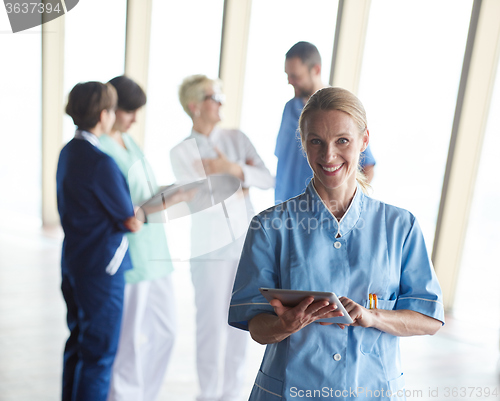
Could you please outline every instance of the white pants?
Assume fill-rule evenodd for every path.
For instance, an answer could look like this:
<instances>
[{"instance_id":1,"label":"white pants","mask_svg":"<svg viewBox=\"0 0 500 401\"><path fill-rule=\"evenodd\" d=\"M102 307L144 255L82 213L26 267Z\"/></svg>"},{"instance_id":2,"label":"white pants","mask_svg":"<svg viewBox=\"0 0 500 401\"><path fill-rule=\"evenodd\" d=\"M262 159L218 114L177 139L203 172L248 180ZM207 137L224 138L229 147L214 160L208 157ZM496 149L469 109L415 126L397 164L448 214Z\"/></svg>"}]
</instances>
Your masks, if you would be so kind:
<instances>
[{"instance_id":1,"label":"white pants","mask_svg":"<svg viewBox=\"0 0 500 401\"><path fill-rule=\"evenodd\" d=\"M245 357L248 340L248 333L234 328L227 323L229 306L238 260L204 260L196 259L191 261L191 273L195 291L196 314L197 326L196 331L197 353L197 368L200 390L200 394L197 398L198 401L236 401L240 395L244 379Z\"/></svg>"},{"instance_id":2,"label":"white pants","mask_svg":"<svg viewBox=\"0 0 500 401\"><path fill-rule=\"evenodd\" d=\"M158 396L172 351L174 343L176 327L176 318L174 300L174 288L172 279L171 275L152 281L144 281L133 284L126 284L125 291L122 326L117 355L114 362L108 401L154 401Z\"/></svg>"}]
</instances>

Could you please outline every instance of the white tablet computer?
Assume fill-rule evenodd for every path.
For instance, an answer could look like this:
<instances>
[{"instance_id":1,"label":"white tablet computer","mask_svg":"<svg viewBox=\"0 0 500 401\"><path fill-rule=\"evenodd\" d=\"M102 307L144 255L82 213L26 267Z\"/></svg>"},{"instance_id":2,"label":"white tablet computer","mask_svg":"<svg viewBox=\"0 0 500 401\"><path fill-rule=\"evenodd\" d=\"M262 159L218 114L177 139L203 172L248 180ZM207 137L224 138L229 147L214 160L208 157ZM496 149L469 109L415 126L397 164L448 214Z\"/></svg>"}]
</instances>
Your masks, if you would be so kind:
<instances>
[{"instance_id":1,"label":"white tablet computer","mask_svg":"<svg viewBox=\"0 0 500 401\"><path fill-rule=\"evenodd\" d=\"M336 311L343 312L344 316L330 318L318 319L317 322L325 322L349 324L353 323L353 321L335 294L332 292L305 291L299 290L277 289L268 288L258 288L262 294L269 302L274 299L280 300L284 306L288 306L292 307L297 305L307 297L311 296L314 298L314 302L322 300L326 300L337 305Z\"/></svg>"}]
</instances>

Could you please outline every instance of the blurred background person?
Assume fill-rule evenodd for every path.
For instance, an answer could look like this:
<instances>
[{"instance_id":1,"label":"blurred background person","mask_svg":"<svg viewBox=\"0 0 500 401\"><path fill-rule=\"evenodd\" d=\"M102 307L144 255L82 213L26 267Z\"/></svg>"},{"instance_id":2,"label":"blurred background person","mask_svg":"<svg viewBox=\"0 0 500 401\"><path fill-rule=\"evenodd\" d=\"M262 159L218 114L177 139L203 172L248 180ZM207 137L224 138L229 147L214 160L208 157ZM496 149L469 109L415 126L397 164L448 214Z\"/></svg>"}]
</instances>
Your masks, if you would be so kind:
<instances>
[{"instance_id":1,"label":"blurred background person","mask_svg":"<svg viewBox=\"0 0 500 401\"><path fill-rule=\"evenodd\" d=\"M171 355L174 343L176 328L174 285L170 274L173 268L163 225L152 216L145 216L146 223L140 232L127 234L131 259L133 268L125 273L126 280L122 328L117 355L115 360L108 400L153 401L157 398ZM127 132L136 120L137 111L146 104L146 95L139 85L126 76L118 76L108 82L117 90L118 97L116 119L109 133L100 137L101 149L113 158L127 180L133 205L141 205L159 191L155 176L141 149ZM170 198L167 206L189 198L178 194L176 198Z\"/></svg>"},{"instance_id":2,"label":"blurred background person","mask_svg":"<svg viewBox=\"0 0 500 401\"><path fill-rule=\"evenodd\" d=\"M67 307L67 322L70 334L65 346L64 355L62 401L88 400L105 401L108 394L112 367L117 349L122 315L124 287L124 271L131 268L126 232L137 232L142 224L135 216L126 181L113 159L99 149L99 136L110 131L115 121L116 91L111 85L98 82L78 83L70 92L66 112L73 120L77 128L74 138L61 150L57 170L57 201L61 224L65 234L61 256L62 278L62 291Z\"/></svg>"},{"instance_id":3,"label":"blurred background person","mask_svg":"<svg viewBox=\"0 0 500 401\"><path fill-rule=\"evenodd\" d=\"M308 42L301 41L292 46L286 54L285 65L285 72L288 78L288 83L294 87L294 97L285 106L275 148L275 154L278 159L276 178L275 203L281 203L304 192L313 174L302 148L298 132L298 123L300 115L305 104L311 95L318 90L327 86L321 81L321 56L316 46ZM362 170L370 183L373 178L375 161L369 146L360 157Z\"/></svg>"},{"instance_id":4,"label":"blurred background person","mask_svg":"<svg viewBox=\"0 0 500 401\"><path fill-rule=\"evenodd\" d=\"M253 186L263 189L273 188L274 180L247 136L237 129L222 129L215 126L221 121L220 110L223 99L220 81L210 79L203 75L193 75L185 79L179 89L180 103L193 122L192 132L185 140L171 151L172 166L177 179L183 182L204 179L205 187L200 189L190 204L192 224L191 237L191 274L195 292L196 316L197 368L200 391L198 401L218 400L233 401L239 399L244 377L244 364L248 335L229 326L227 320L230 297L243 240L252 212L249 196L249 188ZM230 242L224 242L223 238L227 233L229 224L231 233ZM194 145L191 153L181 150L190 144ZM219 213L222 205L225 213Z\"/></svg>"}]
</instances>

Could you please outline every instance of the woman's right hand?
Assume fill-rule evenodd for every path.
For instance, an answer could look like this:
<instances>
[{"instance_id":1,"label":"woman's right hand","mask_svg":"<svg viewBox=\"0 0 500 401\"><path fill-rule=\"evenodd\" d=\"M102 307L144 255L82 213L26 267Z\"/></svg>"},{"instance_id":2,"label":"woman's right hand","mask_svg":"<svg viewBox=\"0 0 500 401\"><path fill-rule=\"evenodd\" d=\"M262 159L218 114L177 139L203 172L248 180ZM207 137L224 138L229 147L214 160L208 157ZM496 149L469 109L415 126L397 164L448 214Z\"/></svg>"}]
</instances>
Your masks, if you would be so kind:
<instances>
[{"instance_id":1,"label":"woman's right hand","mask_svg":"<svg viewBox=\"0 0 500 401\"><path fill-rule=\"evenodd\" d=\"M278 299L274 299L270 302L283 327L284 331L292 334L300 330L304 327L312 323L321 318L341 316L342 312L334 312L337 307L335 304L331 304L325 300L314 302L314 297L308 297L296 306L294 307L288 307L283 305Z\"/></svg>"},{"instance_id":2,"label":"woman's right hand","mask_svg":"<svg viewBox=\"0 0 500 401\"><path fill-rule=\"evenodd\" d=\"M133 217L130 217L123 222L124 226L131 232L136 232L140 230L143 224L143 221L141 221L137 218L135 216L131 216Z\"/></svg>"},{"instance_id":3,"label":"woman's right hand","mask_svg":"<svg viewBox=\"0 0 500 401\"><path fill-rule=\"evenodd\" d=\"M273 307L276 315L272 315L267 313L262 313L256 316L249 321L248 328L253 339L261 344L267 344L280 342L299 330L321 318L327 318L341 316L343 312L336 312L337 306L324 300L315 302L313 297L308 297L295 307L290 307L284 306L278 299L273 299L270 303Z\"/></svg>"}]
</instances>

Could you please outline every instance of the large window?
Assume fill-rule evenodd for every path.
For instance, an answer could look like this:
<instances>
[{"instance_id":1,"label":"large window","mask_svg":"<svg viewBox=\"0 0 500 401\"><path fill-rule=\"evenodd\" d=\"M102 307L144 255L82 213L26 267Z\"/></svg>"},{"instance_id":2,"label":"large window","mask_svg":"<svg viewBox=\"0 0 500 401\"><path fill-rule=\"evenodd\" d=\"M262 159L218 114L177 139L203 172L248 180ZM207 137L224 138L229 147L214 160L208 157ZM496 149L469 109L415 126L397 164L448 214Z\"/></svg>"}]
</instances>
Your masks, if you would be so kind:
<instances>
[{"instance_id":1,"label":"large window","mask_svg":"<svg viewBox=\"0 0 500 401\"><path fill-rule=\"evenodd\" d=\"M218 75L221 40L221 32L223 13L223 0L206 1L202 0L187 0L182 2L173 0L154 0L153 4L149 71L147 92L148 98L146 122L145 145L146 155L154 168L158 181L163 184L173 182L174 178L169 159L169 150L190 134L192 122L180 105L178 98L178 89L184 78L193 74L204 74L214 79Z\"/></svg>"},{"instance_id":2,"label":"large window","mask_svg":"<svg viewBox=\"0 0 500 401\"><path fill-rule=\"evenodd\" d=\"M146 113L145 154L152 166L159 184L164 185L176 181L171 167L169 151L191 133L192 122L180 105L178 98L178 89L184 78L194 74L204 74L212 78L218 77L224 0L154 0L152 12L150 54L147 94L148 100ZM171 364L175 369L170 368L163 390L164 399L185 399L190 393L192 399L197 390L195 374L196 368L193 348L195 331L194 320L195 311L194 296L192 287L187 263L178 262L180 259L187 261L190 255L190 220L188 215L186 218L169 221L165 226L169 249L176 268L173 274L176 288L182 288L184 295L183 301L178 303L178 316L189 317L180 320L179 331L180 335L173 353Z\"/></svg>"},{"instance_id":3,"label":"large window","mask_svg":"<svg viewBox=\"0 0 500 401\"><path fill-rule=\"evenodd\" d=\"M359 96L366 108L372 149L377 162L373 184L373 196L389 203L408 209L416 215L424 232L429 252L432 246L455 108L472 4L472 0L406 0L372 0L361 79Z\"/></svg>"},{"instance_id":4,"label":"large window","mask_svg":"<svg viewBox=\"0 0 500 401\"><path fill-rule=\"evenodd\" d=\"M482 323L478 329L493 331L497 340L500 317L500 272L497 253L500 236L498 228L500 224L500 189L498 177L498 152L500 148L500 137L499 133L500 121L500 68L499 64L484 140L476 184L473 197L466 238L464 244L462 260L453 312L456 317L466 319L473 315L478 317ZM473 302L477 295L477 302Z\"/></svg>"},{"instance_id":5,"label":"large window","mask_svg":"<svg viewBox=\"0 0 500 401\"><path fill-rule=\"evenodd\" d=\"M13 219L17 224L21 224L20 216L25 217L36 225L41 225L41 27L36 27L28 30L13 34L8 20L7 13L2 11L0 15L0 37L2 60L0 64L0 108L1 112L0 125L1 138L0 155L0 186L1 190L0 205L2 212L2 223L7 219Z\"/></svg>"},{"instance_id":6,"label":"large window","mask_svg":"<svg viewBox=\"0 0 500 401\"><path fill-rule=\"evenodd\" d=\"M154 0L153 4L151 30L150 58L147 94L148 98L146 117L145 154L152 166L158 183L162 185L173 183L175 180L170 161L169 151L191 133L192 122L179 103L178 94L179 87L185 77L195 74L204 74L214 79L218 76L220 51L224 0L216 0L208 2L204 0L189 0L180 2L173 0ZM165 226L172 258L176 260L189 258L190 232L190 219L188 215L185 219L172 220Z\"/></svg>"},{"instance_id":7,"label":"large window","mask_svg":"<svg viewBox=\"0 0 500 401\"><path fill-rule=\"evenodd\" d=\"M64 92L65 98L73 86L80 82L91 81L97 81L106 82L115 76L124 74L126 26L126 0L85 0L78 3L76 7L65 15L64 84ZM64 143L74 136L74 124L69 116L64 116Z\"/></svg>"},{"instance_id":8,"label":"large window","mask_svg":"<svg viewBox=\"0 0 500 401\"><path fill-rule=\"evenodd\" d=\"M253 0L252 4L243 106L242 111L241 128L249 137L272 174L275 174L277 162L274 151L277 136L285 103L294 96L293 89L287 82L287 77L284 71L285 54L297 41L309 41L317 46L322 57L322 78L324 83L328 84L332 57L338 2L329 0L313 0L305 4L303 0ZM263 191L252 188L251 193L256 212L274 204L274 190Z\"/></svg>"}]
</instances>

